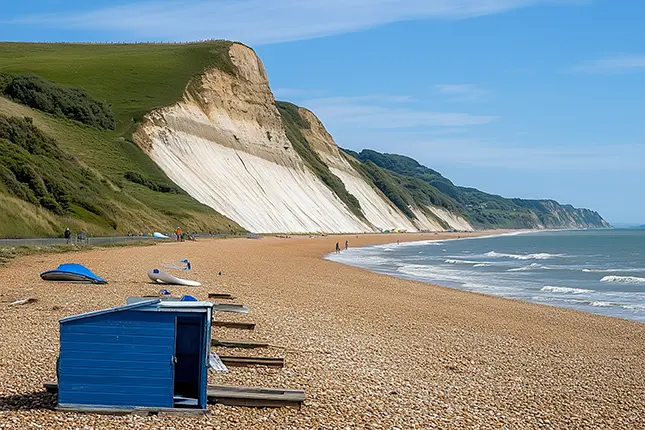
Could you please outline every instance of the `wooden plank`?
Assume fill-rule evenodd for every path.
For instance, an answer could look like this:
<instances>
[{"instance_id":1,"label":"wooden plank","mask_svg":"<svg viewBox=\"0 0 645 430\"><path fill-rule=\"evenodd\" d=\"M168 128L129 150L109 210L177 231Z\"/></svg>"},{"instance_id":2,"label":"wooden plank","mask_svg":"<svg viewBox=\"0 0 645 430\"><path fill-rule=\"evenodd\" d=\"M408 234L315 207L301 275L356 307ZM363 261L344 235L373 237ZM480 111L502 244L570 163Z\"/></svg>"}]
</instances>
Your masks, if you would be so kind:
<instances>
[{"instance_id":1,"label":"wooden plank","mask_svg":"<svg viewBox=\"0 0 645 430\"><path fill-rule=\"evenodd\" d=\"M305 399L305 390L299 390L272 388L225 386L218 386L208 385L207 395L209 403L218 403L227 405L257 407L276 407L289 406L300 407ZM103 411L98 411L93 408L88 408L80 406L75 408L66 407L58 408L62 410L71 410L83 412L100 413L120 413L125 412L136 413L157 412L173 414L181 413L182 410L162 408L137 408L130 411L103 409ZM49 392L58 393L58 386L56 382L45 382L42 386ZM190 410L189 408L188 412L197 412L202 410Z\"/></svg>"},{"instance_id":2,"label":"wooden plank","mask_svg":"<svg viewBox=\"0 0 645 430\"><path fill-rule=\"evenodd\" d=\"M213 320L211 325L218 327L222 327L240 329L250 330L254 330L256 325L255 323L245 322L222 321Z\"/></svg>"},{"instance_id":3,"label":"wooden plank","mask_svg":"<svg viewBox=\"0 0 645 430\"><path fill-rule=\"evenodd\" d=\"M272 407L291 406L300 407L305 399L305 394L304 390L291 390L272 388L248 387L222 386L214 386L208 385L208 399L210 403L218 403L228 405L254 407Z\"/></svg>"},{"instance_id":4,"label":"wooden plank","mask_svg":"<svg viewBox=\"0 0 645 430\"><path fill-rule=\"evenodd\" d=\"M231 340L225 340L212 338L211 343L212 346L216 346L236 348L264 348L269 346L269 344L265 342L253 341Z\"/></svg>"},{"instance_id":5,"label":"wooden plank","mask_svg":"<svg viewBox=\"0 0 645 430\"><path fill-rule=\"evenodd\" d=\"M213 308L213 312L229 312L247 314L249 311L247 307L242 304L224 303L214 303Z\"/></svg>"},{"instance_id":6,"label":"wooden plank","mask_svg":"<svg viewBox=\"0 0 645 430\"><path fill-rule=\"evenodd\" d=\"M233 300L235 297L228 293L208 293L208 298L223 299L229 300Z\"/></svg>"},{"instance_id":7,"label":"wooden plank","mask_svg":"<svg viewBox=\"0 0 645 430\"><path fill-rule=\"evenodd\" d=\"M259 365L271 367L284 367L284 359L280 357L257 357L235 356L219 356L222 361L226 366L233 367L242 367L254 365Z\"/></svg>"}]
</instances>

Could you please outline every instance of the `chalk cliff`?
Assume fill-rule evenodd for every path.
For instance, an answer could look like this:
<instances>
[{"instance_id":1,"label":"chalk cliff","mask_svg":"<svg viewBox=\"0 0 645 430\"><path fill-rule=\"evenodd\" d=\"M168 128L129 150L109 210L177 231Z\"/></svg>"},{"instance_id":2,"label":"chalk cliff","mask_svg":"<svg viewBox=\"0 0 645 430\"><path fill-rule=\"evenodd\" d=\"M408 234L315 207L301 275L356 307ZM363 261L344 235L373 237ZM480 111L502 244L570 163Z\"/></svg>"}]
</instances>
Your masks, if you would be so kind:
<instances>
[{"instance_id":1,"label":"chalk cliff","mask_svg":"<svg viewBox=\"0 0 645 430\"><path fill-rule=\"evenodd\" d=\"M349 193L358 199L363 217L357 216L308 166L294 148L286 134L284 124L276 106L262 62L249 47L234 43L230 49L230 57L238 72L234 75L215 69L208 70L189 84L182 100L174 105L156 110L148 114L133 136L134 140L171 179L196 199L235 221L249 230L257 232L370 232L378 229L425 230L443 230L446 226L418 211L418 219L409 219L350 165L320 121L308 110L300 108L300 115L311 127L302 130L312 149L342 182ZM470 225L462 218L443 209L430 207L450 228L471 229Z\"/></svg>"}]
</instances>

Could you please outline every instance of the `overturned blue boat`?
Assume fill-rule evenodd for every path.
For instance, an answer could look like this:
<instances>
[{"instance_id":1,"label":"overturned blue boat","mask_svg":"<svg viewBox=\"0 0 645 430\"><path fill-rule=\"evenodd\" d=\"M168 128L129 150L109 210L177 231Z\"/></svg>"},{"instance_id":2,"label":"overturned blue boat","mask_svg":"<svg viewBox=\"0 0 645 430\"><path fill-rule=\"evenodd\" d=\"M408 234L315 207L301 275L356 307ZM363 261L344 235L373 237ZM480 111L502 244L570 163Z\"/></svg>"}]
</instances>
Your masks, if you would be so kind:
<instances>
[{"instance_id":1,"label":"overturned blue boat","mask_svg":"<svg viewBox=\"0 0 645 430\"><path fill-rule=\"evenodd\" d=\"M99 284L107 284L106 280L98 276L85 266L78 264L61 264L57 269L48 271L41 273L40 277L44 280L50 281L73 282L79 282Z\"/></svg>"}]
</instances>

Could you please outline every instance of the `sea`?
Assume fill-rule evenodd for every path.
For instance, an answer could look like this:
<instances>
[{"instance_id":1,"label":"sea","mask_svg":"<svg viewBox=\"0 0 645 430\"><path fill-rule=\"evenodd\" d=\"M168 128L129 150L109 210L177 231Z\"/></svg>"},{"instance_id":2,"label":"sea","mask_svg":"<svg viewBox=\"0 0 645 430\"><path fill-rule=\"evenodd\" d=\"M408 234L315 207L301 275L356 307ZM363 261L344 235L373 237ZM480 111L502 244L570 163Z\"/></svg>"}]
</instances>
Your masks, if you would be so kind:
<instances>
[{"instance_id":1,"label":"sea","mask_svg":"<svg viewBox=\"0 0 645 430\"><path fill-rule=\"evenodd\" d=\"M608 229L604 230L568 230L513 233L496 236L448 240L411 242L351 248L338 254L329 254L326 259L364 268L380 273L437 284L458 289L549 305L570 308L605 315L645 322L645 230Z\"/></svg>"}]
</instances>

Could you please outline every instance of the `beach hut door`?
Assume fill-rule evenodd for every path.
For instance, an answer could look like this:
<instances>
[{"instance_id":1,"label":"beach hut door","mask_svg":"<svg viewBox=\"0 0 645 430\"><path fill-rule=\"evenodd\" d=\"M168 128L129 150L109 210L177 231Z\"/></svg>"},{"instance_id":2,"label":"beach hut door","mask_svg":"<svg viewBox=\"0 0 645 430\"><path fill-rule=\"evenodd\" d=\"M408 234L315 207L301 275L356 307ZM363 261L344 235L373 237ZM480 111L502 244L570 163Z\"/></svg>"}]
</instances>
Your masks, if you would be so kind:
<instances>
[{"instance_id":1,"label":"beach hut door","mask_svg":"<svg viewBox=\"0 0 645 430\"><path fill-rule=\"evenodd\" d=\"M192 407L197 408L199 404L199 395L201 368L202 319L198 317L186 316L188 317L176 317L176 324L175 349L174 360L174 390L173 401L174 407Z\"/></svg>"}]
</instances>

